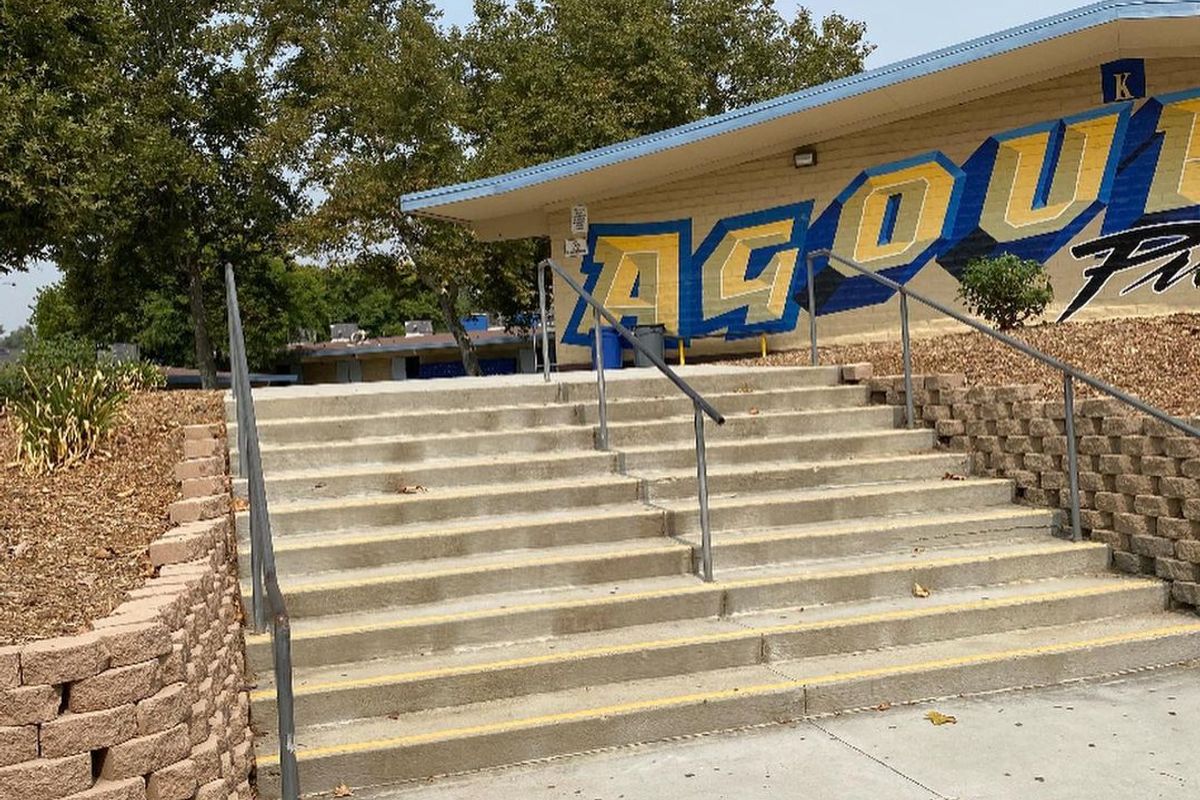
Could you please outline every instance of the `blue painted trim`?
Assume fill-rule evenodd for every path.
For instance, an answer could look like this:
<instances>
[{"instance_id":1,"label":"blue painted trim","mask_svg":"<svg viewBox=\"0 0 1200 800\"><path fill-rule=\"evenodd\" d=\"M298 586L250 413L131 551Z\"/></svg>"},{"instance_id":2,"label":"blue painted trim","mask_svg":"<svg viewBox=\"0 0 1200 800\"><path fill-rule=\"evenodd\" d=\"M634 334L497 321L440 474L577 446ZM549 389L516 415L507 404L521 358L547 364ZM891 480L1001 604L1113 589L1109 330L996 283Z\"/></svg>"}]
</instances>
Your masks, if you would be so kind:
<instances>
[{"instance_id":1,"label":"blue painted trim","mask_svg":"<svg viewBox=\"0 0 1200 800\"><path fill-rule=\"evenodd\" d=\"M842 79L667 130L489 178L405 194L400 202L404 212L413 212L504 193L591 171L795 114L855 96L882 89L934 72L947 70L1124 19L1153 19L1200 16L1200 0L1104 0L1087 6Z\"/></svg>"},{"instance_id":2,"label":"blue painted trim","mask_svg":"<svg viewBox=\"0 0 1200 800\"><path fill-rule=\"evenodd\" d=\"M1060 121L1050 128L1046 151L1032 203L1034 209L1041 209L1047 206L1055 175L1061 158L1066 126Z\"/></svg>"}]
</instances>

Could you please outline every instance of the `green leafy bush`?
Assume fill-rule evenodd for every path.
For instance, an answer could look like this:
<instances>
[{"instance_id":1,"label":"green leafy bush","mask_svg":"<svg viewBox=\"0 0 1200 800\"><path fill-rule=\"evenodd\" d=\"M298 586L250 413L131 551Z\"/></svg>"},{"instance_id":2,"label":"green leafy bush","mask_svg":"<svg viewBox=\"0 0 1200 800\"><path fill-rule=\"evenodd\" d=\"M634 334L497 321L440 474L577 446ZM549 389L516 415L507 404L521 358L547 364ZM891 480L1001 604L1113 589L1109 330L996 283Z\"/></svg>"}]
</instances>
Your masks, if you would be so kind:
<instances>
[{"instance_id":1,"label":"green leafy bush","mask_svg":"<svg viewBox=\"0 0 1200 800\"><path fill-rule=\"evenodd\" d=\"M61 335L47 338L33 337L17 364L0 368L0 409L10 402L30 395L31 387L47 387L59 375L70 371L89 372L98 371L117 389L128 392L162 388L165 384L165 376L157 366L146 361L120 362L97 355L95 344L86 339L70 335Z\"/></svg>"},{"instance_id":2,"label":"green leafy bush","mask_svg":"<svg viewBox=\"0 0 1200 800\"><path fill-rule=\"evenodd\" d=\"M1049 277L1042 264L1035 260L1021 258L1008 252L995 257L973 259L960 278L961 283L958 294L971 312L984 318L1001 330L1010 330L1043 313L1053 299L1053 291Z\"/></svg>"},{"instance_id":3,"label":"green leafy bush","mask_svg":"<svg viewBox=\"0 0 1200 800\"><path fill-rule=\"evenodd\" d=\"M119 382L99 369L83 370L68 366L46 383L36 382L28 371L24 373L25 387L18 397L10 400L8 407L17 441L17 458L29 471L44 472L71 465L90 457L118 421L120 409L128 394Z\"/></svg>"}]
</instances>

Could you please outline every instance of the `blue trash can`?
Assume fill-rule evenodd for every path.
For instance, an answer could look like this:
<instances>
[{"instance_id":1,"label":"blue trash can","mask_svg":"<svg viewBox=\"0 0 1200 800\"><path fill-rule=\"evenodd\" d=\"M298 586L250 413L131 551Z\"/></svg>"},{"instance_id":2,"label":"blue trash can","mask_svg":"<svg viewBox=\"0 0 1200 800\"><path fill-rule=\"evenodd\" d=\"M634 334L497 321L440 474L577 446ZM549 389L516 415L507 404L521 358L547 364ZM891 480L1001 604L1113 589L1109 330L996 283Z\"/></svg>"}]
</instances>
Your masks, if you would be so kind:
<instances>
[{"instance_id":1,"label":"blue trash can","mask_svg":"<svg viewBox=\"0 0 1200 800\"><path fill-rule=\"evenodd\" d=\"M601 326L601 344L603 356L603 364L605 369L622 369L622 357L621 336L615 328ZM593 334L591 342L593 370L596 368L595 339Z\"/></svg>"}]
</instances>

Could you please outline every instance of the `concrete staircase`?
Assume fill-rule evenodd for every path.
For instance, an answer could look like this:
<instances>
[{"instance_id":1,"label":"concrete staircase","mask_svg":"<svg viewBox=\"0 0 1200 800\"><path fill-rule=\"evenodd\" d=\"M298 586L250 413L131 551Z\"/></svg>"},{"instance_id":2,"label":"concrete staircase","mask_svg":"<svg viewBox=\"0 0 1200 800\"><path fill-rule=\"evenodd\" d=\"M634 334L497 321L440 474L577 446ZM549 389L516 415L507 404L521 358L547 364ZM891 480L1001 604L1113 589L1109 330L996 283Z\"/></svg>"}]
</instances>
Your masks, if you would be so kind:
<instances>
[{"instance_id":1,"label":"concrete staircase","mask_svg":"<svg viewBox=\"0 0 1200 800\"><path fill-rule=\"evenodd\" d=\"M838 368L750 370L699 366L682 372L730 420L707 431L716 582L706 585L695 576L699 540L690 403L655 373L638 369L609 374L610 453L594 450L596 390L592 374L564 374L548 385L536 377L306 387L256 392L278 567L293 619L298 753L305 793L384 784L601 748L876 705L1060 681L1200 658L1200 619L1168 611L1164 585L1109 573L1106 546L1057 539L1051 512L1015 505L1009 481L966 479L963 455L935 450L931 431L900 429L901 409L869 405L866 387L840 384ZM268 636L248 637L249 656L260 678L253 699L261 796L277 797L277 746Z\"/></svg>"}]
</instances>

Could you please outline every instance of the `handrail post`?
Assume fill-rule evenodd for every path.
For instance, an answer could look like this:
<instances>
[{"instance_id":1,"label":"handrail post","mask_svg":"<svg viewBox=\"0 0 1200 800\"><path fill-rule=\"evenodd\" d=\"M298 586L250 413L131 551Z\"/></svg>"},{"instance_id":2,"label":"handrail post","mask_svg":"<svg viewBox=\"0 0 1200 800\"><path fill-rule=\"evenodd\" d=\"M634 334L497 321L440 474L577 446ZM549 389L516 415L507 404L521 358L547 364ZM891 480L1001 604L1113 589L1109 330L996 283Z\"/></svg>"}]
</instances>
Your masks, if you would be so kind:
<instances>
[{"instance_id":1,"label":"handrail post","mask_svg":"<svg viewBox=\"0 0 1200 800\"><path fill-rule=\"evenodd\" d=\"M818 366L819 362L817 338L816 305L814 279L814 254L809 254L806 259L807 267L807 288L809 323L811 366Z\"/></svg>"},{"instance_id":2,"label":"handrail post","mask_svg":"<svg viewBox=\"0 0 1200 800\"><path fill-rule=\"evenodd\" d=\"M907 429L915 429L916 422L915 418L911 358L907 293L903 288L900 293L900 307L904 382L905 388L906 419Z\"/></svg>"},{"instance_id":3,"label":"handrail post","mask_svg":"<svg viewBox=\"0 0 1200 800\"><path fill-rule=\"evenodd\" d=\"M294 699L292 687L292 676L290 624L286 618L276 618L273 630L273 644L275 652L275 677L277 689L277 730L281 732L280 740L281 797L286 798L299 798L298 767L296 757L294 714Z\"/></svg>"},{"instance_id":4,"label":"handrail post","mask_svg":"<svg viewBox=\"0 0 1200 800\"><path fill-rule=\"evenodd\" d=\"M595 365L597 377L599 419L599 428L598 443L599 449L607 451L609 447L606 401L606 390L603 345L602 339L601 316L598 309L594 309L594 337Z\"/></svg>"},{"instance_id":5,"label":"handrail post","mask_svg":"<svg viewBox=\"0 0 1200 800\"><path fill-rule=\"evenodd\" d=\"M545 278L546 268L545 264L539 263L537 267L541 331L544 381L548 383L551 379L550 372L550 362L546 284Z\"/></svg>"},{"instance_id":6,"label":"handrail post","mask_svg":"<svg viewBox=\"0 0 1200 800\"><path fill-rule=\"evenodd\" d=\"M1065 432L1067 443L1071 528L1073 541L1082 541L1082 534L1080 516L1080 508L1077 443L1075 434L1073 377L1070 373L1064 371L1064 392Z\"/></svg>"},{"instance_id":7,"label":"handrail post","mask_svg":"<svg viewBox=\"0 0 1200 800\"><path fill-rule=\"evenodd\" d=\"M705 582L713 582L713 564L708 495L704 414L699 404L694 402L694 417L699 515L701 531L701 565L702 577Z\"/></svg>"}]
</instances>

